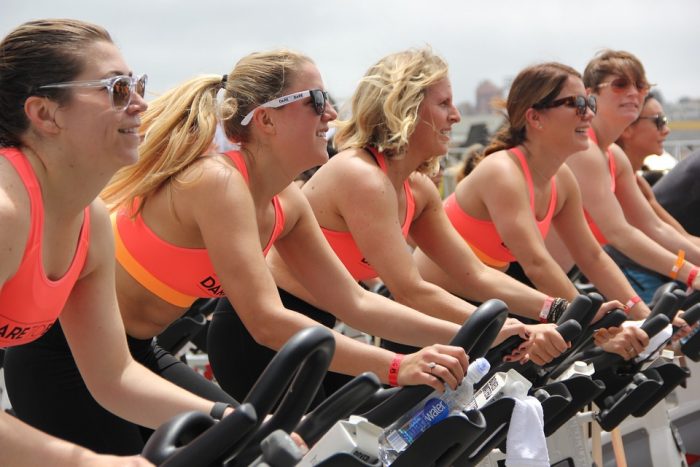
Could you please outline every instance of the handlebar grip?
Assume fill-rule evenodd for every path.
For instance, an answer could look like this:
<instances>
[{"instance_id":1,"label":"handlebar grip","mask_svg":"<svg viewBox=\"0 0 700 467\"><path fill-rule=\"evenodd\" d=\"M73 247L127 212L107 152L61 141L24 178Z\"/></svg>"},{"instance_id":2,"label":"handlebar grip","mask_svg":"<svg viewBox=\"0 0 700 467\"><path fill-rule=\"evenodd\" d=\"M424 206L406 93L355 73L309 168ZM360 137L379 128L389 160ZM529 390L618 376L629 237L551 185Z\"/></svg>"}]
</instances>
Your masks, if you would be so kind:
<instances>
[{"instance_id":1,"label":"handlebar grip","mask_svg":"<svg viewBox=\"0 0 700 467\"><path fill-rule=\"evenodd\" d=\"M678 296L671 292L664 292L661 296L657 303L653 308L649 317L650 318L654 317L658 315L664 315L668 317L669 321L672 321L680 305L680 301Z\"/></svg>"},{"instance_id":2,"label":"handlebar grip","mask_svg":"<svg viewBox=\"0 0 700 467\"><path fill-rule=\"evenodd\" d=\"M682 318L686 321L687 324L691 326L697 322L700 318L700 303L696 303L696 304L692 306L684 313Z\"/></svg>"},{"instance_id":3,"label":"handlebar grip","mask_svg":"<svg viewBox=\"0 0 700 467\"><path fill-rule=\"evenodd\" d=\"M566 342L570 342L574 339L582 332L582 328L580 323L572 319L571 319L557 326L556 330L559 332L562 337Z\"/></svg>"},{"instance_id":4,"label":"handlebar grip","mask_svg":"<svg viewBox=\"0 0 700 467\"><path fill-rule=\"evenodd\" d=\"M590 326L590 329L594 331L600 329L611 327L616 327L620 326L623 322L627 320L627 315L623 310L619 309L615 309L610 312L604 316L598 321Z\"/></svg>"},{"instance_id":5,"label":"handlebar grip","mask_svg":"<svg viewBox=\"0 0 700 467\"><path fill-rule=\"evenodd\" d=\"M509 337L499 344L488 351L485 356L491 367L494 368L502 363L504 357L511 354L513 351L525 341L522 337L515 335Z\"/></svg>"},{"instance_id":6,"label":"handlebar grip","mask_svg":"<svg viewBox=\"0 0 700 467\"><path fill-rule=\"evenodd\" d=\"M582 324L586 319L592 307L592 301L587 295L578 295L571 301L566 309L562 314L557 323L560 324L572 319Z\"/></svg>"},{"instance_id":7,"label":"handlebar grip","mask_svg":"<svg viewBox=\"0 0 700 467\"><path fill-rule=\"evenodd\" d=\"M670 323L670 319L666 315L660 314L649 318L642 324L640 328L647 333L650 338L657 334L666 327Z\"/></svg>"}]
</instances>

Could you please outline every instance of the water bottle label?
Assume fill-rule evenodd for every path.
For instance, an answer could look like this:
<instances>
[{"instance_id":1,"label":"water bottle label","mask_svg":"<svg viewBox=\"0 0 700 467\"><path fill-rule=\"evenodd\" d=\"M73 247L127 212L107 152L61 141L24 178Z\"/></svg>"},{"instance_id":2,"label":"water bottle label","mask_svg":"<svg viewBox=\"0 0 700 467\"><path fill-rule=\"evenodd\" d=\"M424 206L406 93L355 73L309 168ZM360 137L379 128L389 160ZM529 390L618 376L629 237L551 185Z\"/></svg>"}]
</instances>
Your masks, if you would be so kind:
<instances>
[{"instance_id":1,"label":"water bottle label","mask_svg":"<svg viewBox=\"0 0 700 467\"><path fill-rule=\"evenodd\" d=\"M418 413L406 424L394 432L387 436L387 440L395 451L401 451L431 426L446 418L449 414L450 410L446 402L439 398L432 398L426 402L422 410Z\"/></svg>"}]
</instances>

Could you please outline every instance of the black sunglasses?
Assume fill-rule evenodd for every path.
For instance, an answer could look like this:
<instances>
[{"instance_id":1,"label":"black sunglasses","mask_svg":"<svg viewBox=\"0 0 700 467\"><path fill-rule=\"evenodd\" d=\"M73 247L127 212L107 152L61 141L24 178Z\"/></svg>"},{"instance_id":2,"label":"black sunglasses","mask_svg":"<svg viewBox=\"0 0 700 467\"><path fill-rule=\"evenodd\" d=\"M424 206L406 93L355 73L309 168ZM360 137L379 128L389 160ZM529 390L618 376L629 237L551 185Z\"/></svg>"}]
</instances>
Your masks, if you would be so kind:
<instances>
[{"instance_id":1,"label":"black sunglasses","mask_svg":"<svg viewBox=\"0 0 700 467\"><path fill-rule=\"evenodd\" d=\"M657 130L661 131L664 127L668 125L668 119L666 115L662 114L651 116L642 116L638 117L637 121L641 120L646 119L653 121L656 126Z\"/></svg>"},{"instance_id":2,"label":"black sunglasses","mask_svg":"<svg viewBox=\"0 0 700 467\"><path fill-rule=\"evenodd\" d=\"M552 101L548 103L540 103L533 105L533 108L538 109L553 108L561 106L576 108L576 114L582 117L586 115L587 108L590 108L594 115L597 111L597 102L594 95L585 96L581 95L569 96Z\"/></svg>"},{"instance_id":3,"label":"black sunglasses","mask_svg":"<svg viewBox=\"0 0 700 467\"><path fill-rule=\"evenodd\" d=\"M255 110L262 107L269 108L278 108L309 96L311 97L315 111L319 115L323 115L326 108L326 102L330 102L330 98L328 92L317 89L312 89L286 95L278 98L273 99L257 107L249 112L241 121L241 125L245 126L249 124L254 114Z\"/></svg>"}]
</instances>

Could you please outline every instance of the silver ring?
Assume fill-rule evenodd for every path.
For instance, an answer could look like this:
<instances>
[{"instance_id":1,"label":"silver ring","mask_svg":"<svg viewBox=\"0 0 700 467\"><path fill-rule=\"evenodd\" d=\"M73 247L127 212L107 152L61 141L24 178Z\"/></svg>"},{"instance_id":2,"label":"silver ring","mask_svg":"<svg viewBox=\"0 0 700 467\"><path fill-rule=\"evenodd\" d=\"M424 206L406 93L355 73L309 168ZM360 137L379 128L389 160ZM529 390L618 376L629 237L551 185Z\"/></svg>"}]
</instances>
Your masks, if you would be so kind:
<instances>
[{"instance_id":1,"label":"silver ring","mask_svg":"<svg viewBox=\"0 0 700 467\"><path fill-rule=\"evenodd\" d=\"M635 351L634 348L629 348L628 350L628 354L630 355L634 355Z\"/></svg>"},{"instance_id":2,"label":"silver ring","mask_svg":"<svg viewBox=\"0 0 700 467\"><path fill-rule=\"evenodd\" d=\"M430 362L428 365L429 369L429 373L432 374L433 369L435 368L437 364L434 362Z\"/></svg>"}]
</instances>

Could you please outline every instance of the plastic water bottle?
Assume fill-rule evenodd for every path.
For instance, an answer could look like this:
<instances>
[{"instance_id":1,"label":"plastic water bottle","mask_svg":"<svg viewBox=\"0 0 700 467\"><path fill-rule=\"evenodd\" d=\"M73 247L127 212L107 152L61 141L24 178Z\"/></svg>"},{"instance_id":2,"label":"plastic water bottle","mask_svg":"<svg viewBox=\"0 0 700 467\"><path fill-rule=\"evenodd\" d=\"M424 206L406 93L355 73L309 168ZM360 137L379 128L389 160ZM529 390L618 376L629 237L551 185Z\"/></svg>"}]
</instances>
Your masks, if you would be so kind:
<instances>
[{"instance_id":1,"label":"plastic water bottle","mask_svg":"<svg viewBox=\"0 0 700 467\"><path fill-rule=\"evenodd\" d=\"M478 358L468 366L467 373L462 381L454 391L446 385L444 393L433 392L387 428L379 438L379 457L385 467L394 462L398 455L405 450L424 432L431 426L446 418L449 414L459 412L466 407L473 395L473 385L482 379L490 370L490 363L485 358Z\"/></svg>"}]
</instances>

